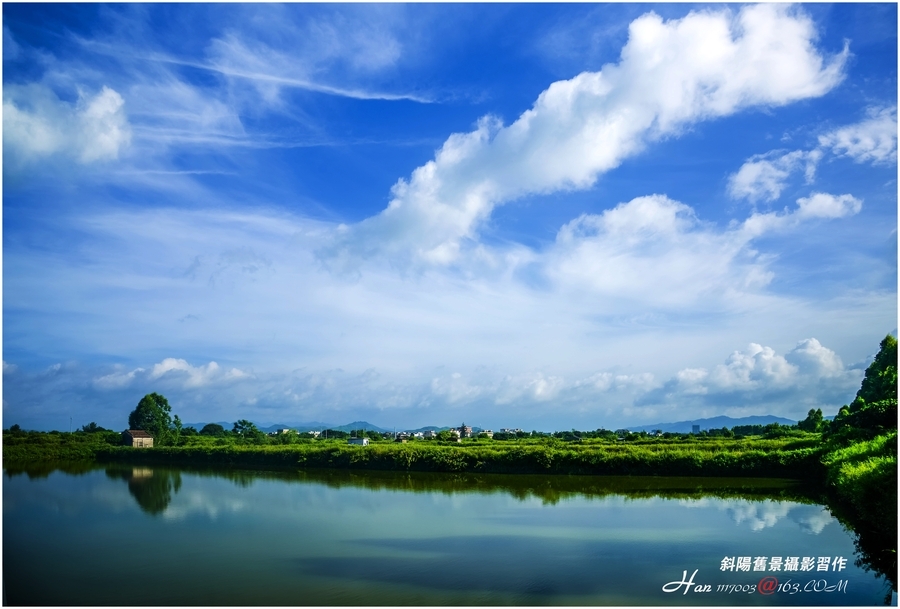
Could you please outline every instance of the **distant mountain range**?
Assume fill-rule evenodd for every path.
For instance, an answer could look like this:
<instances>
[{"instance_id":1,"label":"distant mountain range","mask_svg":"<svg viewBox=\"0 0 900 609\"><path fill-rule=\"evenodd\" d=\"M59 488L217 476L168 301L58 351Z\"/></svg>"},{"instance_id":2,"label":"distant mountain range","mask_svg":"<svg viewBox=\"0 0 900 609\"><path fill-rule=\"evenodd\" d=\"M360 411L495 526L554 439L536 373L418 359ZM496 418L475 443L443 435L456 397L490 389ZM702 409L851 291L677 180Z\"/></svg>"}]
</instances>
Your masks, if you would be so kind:
<instances>
[{"instance_id":1,"label":"distant mountain range","mask_svg":"<svg viewBox=\"0 0 900 609\"><path fill-rule=\"evenodd\" d=\"M685 433L691 433L693 425L699 425L701 430L720 429L724 427L730 428L740 425L767 425L773 423L778 423L782 425L794 425L798 421L770 415L752 416L737 418L722 416L669 423L661 423L631 427L626 428L634 432L660 430L664 432Z\"/></svg>"},{"instance_id":2,"label":"distant mountain range","mask_svg":"<svg viewBox=\"0 0 900 609\"><path fill-rule=\"evenodd\" d=\"M384 433L392 430L381 428L365 421L357 421L343 425L337 425L314 421L309 422L295 423L281 423L264 426L258 426L260 430L267 433L280 429L293 429L299 432L316 431L321 431L327 429L349 432L361 429ZM202 423L185 423L183 427L193 427L199 431L208 423L200 422ZM233 422L218 421L217 423L227 430L233 429Z\"/></svg>"},{"instance_id":3,"label":"distant mountain range","mask_svg":"<svg viewBox=\"0 0 900 609\"><path fill-rule=\"evenodd\" d=\"M629 427L627 429L634 432L660 430L664 432L691 433L693 425L699 425L701 430L718 429L725 427L731 428L737 425L765 425L776 422L783 425L792 425L797 424L795 420L770 415L735 418L724 416L666 423L661 423ZM383 433L394 431L418 432L447 430L451 427L428 426L412 429L397 428L393 429L386 429L364 421L356 421L342 425L337 425L315 421L296 423L282 423L265 426L258 426L260 430L267 433L280 429L293 429L301 433L309 431L321 431L328 429L349 432L361 429ZM185 423L184 427L193 427L199 431L207 423ZM234 423L219 421L218 424L223 426L227 430L232 429ZM482 428L472 428L477 433ZM824 417L830 419L834 417Z\"/></svg>"}]
</instances>

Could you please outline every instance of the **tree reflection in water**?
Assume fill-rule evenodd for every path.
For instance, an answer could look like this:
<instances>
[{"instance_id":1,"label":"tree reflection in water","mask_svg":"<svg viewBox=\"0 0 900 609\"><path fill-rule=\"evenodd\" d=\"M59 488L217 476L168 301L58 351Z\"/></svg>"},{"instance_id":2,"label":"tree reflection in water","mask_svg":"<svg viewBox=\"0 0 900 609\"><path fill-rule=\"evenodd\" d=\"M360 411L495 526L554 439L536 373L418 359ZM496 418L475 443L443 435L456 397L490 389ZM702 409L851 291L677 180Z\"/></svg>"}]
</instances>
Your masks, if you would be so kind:
<instances>
[{"instance_id":1,"label":"tree reflection in water","mask_svg":"<svg viewBox=\"0 0 900 609\"><path fill-rule=\"evenodd\" d=\"M126 468L112 467L106 468L106 475L112 479L122 479L127 481L129 491L143 511L152 515L162 514L170 503L174 494L180 490L182 482L180 471L136 466Z\"/></svg>"},{"instance_id":2,"label":"tree reflection in water","mask_svg":"<svg viewBox=\"0 0 900 609\"><path fill-rule=\"evenodd\" d=\"M363 473L337 469L286 471L262 471L204 467L183 468L179 470L142 466L111 465L104 468L108 478L126 480L129 491L143 511L155 516L164 512L182 485L181 472L195 476L224 478L245 489L260 479L275 479L290 483L314 483L336 488L345 487L412 492L507 494L520 500L536 498L545 504L553 505L572 497L582 496L601 497L618 495L633 499L657 497L671 499L699 499L711 497L730 499L789 501L802 504L824 505L855 538L857 565L883 579L885 583L885 603L892 603L891 593L896 590L896 523L867 522L815 486L787 480L745 478L741 479L662 477L548 476L531 475L406 473L371 471ZM94 464L45 462L37 464L19 465L4 463L4 472L7 477L25 474L32 478L44 478L58 470L74 475L83 475L98 467Z\"/></svg>"}]
</instances>

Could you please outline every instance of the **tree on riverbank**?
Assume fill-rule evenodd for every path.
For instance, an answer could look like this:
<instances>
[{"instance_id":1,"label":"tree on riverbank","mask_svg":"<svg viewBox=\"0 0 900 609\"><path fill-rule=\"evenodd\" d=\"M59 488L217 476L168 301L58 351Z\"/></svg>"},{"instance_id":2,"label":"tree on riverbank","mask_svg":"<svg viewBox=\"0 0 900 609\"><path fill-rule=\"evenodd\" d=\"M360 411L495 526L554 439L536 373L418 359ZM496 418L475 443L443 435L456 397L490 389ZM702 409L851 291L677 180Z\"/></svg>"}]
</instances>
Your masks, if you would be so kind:
<instances>
[{"instance_id":1,"label":"tree on riverbank","mask_svg":"<svg viewBox=\"0 0 900 609\"><path fill-rule=\"evenodd\" d=\"M129 429L144 430L154 436L157 445L162 445L166 443L172 434L171 428L173 423L171 415L171 408L166 398L158 393L153 393L143 396L136 408L129 414Z\"/></svg>"}]
</instances>

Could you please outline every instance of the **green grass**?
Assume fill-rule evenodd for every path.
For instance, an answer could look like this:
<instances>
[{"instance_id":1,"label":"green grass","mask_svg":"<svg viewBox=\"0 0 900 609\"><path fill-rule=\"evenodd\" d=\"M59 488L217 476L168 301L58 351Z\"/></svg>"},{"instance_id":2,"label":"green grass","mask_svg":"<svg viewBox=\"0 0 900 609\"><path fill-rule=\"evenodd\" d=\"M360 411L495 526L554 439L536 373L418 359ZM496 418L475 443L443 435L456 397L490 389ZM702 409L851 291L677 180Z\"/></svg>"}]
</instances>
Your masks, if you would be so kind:
<instances>
[{"instance_id":1,"label":"green grass","mask_svg":"<svg viewBox=\"0 0 900 609\"><path fill-rule=\"evenodd\" d=\"M341 441L329 441L285 446L214 444L138 449L123 447L98 446L96 459L106 462L120 461L165 464L220 465L230 467L293 469L308 467L405 471L619 475L740 476L796 478L821 474L821 450L813 438L799 439L790 438L777 440L713 440L698 442L661 441L625 443L544 443L484 442L443 445L432 442L378 443L367 446L353 446Z\"/></svg>"},{"instance_id":2,"label":"green grass","mask_svg":"<svg viewBox=\"0 0 900 609\"><path fill-rule=\"evenodd\" d=\"M856 511L868 518L877 520L894 522L894 537L896 532L897 497L896 492L885 492L897 487L897 431L866 440L827 453L822 460L826 470L826 482L842 500L852 505Z\"/></svg>"},{"instance_id":3,"label":"green grass","mask_svg":"<svg viewBox=\"0 0 900 609\"><path fill-rule=\"evenodd\" d=\"M474 441L444 444L434 441L420 441L407 443L377 442L364 447L351 445L342 440L320 441L281 445L238 444L229 439L194 437L184 445L138 449L119 445L119 435L111 432L93 433L67 433L5 432L3 446L4 459L13 462L30 462L46 460L95 460L187 465L191 464L257 468L294 469L310 467L403 471L620 475L749 476L795 478L821 474L819 439L814 433L801 438L749 439L712 438L702 439L647 439L625 442L594 441L569 443L549 438L521 441Z\"/></svg>"},{"instance_id":4,"label":"green grass","mask_svg":"<svg viewBox=\"0 0 900 609\"><path fill-rule=\"evenodd\" d=\"M121 435L116 432L102 432L92 433L76 432L72 433L56 432L15 432L3 431L3 462L24 463L31 463L45 461L93 461L99 452L115 445L121 444Z\"/></svg>"}]
</instances>

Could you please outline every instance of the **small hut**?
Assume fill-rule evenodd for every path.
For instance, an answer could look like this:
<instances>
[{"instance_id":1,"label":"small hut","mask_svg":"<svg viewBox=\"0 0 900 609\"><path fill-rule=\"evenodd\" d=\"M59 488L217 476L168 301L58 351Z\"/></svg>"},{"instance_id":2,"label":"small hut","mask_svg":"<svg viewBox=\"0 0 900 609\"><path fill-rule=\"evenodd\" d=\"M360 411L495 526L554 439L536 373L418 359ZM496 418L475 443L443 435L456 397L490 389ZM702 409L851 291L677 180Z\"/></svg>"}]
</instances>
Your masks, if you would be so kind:
<instances>
[{"instance_id":1,"label":"small hut","mask_svg":"<svg viewBox=\"0 0 900 609\"><path fill-rule=\"evenodd\" d=\"M153 447L154 438L147 431L141 430L127 430L122 433L123 443L124 445L141 448L148 447Z\"/></svg>"}]
</instances>

